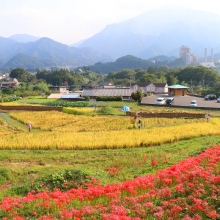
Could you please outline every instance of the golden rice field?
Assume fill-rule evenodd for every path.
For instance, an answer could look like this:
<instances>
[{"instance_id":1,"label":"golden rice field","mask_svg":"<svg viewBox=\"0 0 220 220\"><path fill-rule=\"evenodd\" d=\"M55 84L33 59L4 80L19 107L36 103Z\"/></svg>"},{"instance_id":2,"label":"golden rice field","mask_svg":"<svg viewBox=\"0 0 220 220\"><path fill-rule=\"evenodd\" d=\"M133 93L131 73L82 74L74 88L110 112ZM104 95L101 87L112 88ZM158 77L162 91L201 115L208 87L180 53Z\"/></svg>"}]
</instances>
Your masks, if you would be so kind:
<instances>
[{"instance_id":1,"label":"golden rice field","mask_svg":"<svg viewBox=\"0 0 220 220\"><path fill-rule=\"evenodd\" d=\"M0 118L0 136L8 134L11 134L15 132L15 129L9 125L4 121L3 121L1 117Z\"/></svg>"},{"instance_id":2,"label":"golden rice field","mask_svg":"<svg viewBox=\"0 0 220 220\"><path fill-rule=\"evenodd\" d=\"M90 131L102 131L117 130L132 129L137 127L135 122L133 118L124 116L121 117L117 116L83 116L73 115L55 111L48 112L14 112L10 113L10 116L23 123L26 124L30 121L33 126L33 128L51 131L69 132ZM173 118L169 119L163 118L141 118L142 123L144 128L170 126L183 124L203 122L205 119L181 119Z\"/></svg>"},{"instance_id":3,"label":"golden rice field","mask_svg":"<svg viewBox=\"0 0 220 220\"><path fill-rule=\"evenodd\" d=\"M5 103L1 103L0 105L5 106L30 106L34 104L23 103L11 102L3 102Z\"/></svg>"},{"instance_id":4,"label":"golden rice field","mask_svg":"<svg viewBox=\"0 0 220 220\"><path fill-rule=\"evenodd\" d=\"M51 149L55 148L60 149L91 149L114 148L138 147L147 146L159 145L163 143L171 143L175 141L201 136L219 134L219 125L211 123L205 124L205 122L198 122L200 123L184 124L179 126L163 127L148 129L137 130L139 129L131 130L110 131L88 132L61 132L57 131L49 132L49 131L37 133L28 133L18 134L3 136L0 143L0 149Z\"/></svg>"},{"instance_id":5,"label":"golden rice field","mask_svg":"<svg viewBox=\"0 0 220 220\"><path fill-rule=\"evenodd\" d=\"M0 149L102 149L125 148L149 146L158 145L201 136L220 134L220 119L213 119L208 123L203 119L178 119L152 118L148 119L141 118L144 126L139 130L133 119L129 117L109 116L79 116L67 114L60 112L14 112L9 115L23 123L31 122L33 126L33 129L42 129L36 132L25 132L17 134L6 135L1 137L0 145Z\"/></svg>"},{"instance_id":6,"label":"golden rice field","mask_svg":"<svg viewBox=\"0 0 220 220\"><path fill-rule=\"evenodd\" d=\"M66 109L75 110L81 112L86 112L87 113L94 112L95 109L90 107L86 107L82 108L78 107L65 107Z\"/></svg>"}]
</instances>

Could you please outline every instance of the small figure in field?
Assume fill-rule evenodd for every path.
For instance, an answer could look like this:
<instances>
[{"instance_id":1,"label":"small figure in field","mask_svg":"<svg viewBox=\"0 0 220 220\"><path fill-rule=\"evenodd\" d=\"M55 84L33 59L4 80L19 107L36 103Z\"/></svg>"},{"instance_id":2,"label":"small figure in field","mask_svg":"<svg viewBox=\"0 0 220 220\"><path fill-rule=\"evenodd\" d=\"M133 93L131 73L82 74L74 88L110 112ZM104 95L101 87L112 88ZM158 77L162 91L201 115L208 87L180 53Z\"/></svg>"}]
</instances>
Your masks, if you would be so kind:
<instances>
[{"instance_id":1,"label":"small figure in field","mask_svg":"<svg viewBox=\"0 0 220 220\"><path fill-rule=\"evenodd\" d=\"M138 113L137 111L134 115L134 119L136 119L138 116L139 118Z\"/></svg>"},{"instance_id":2,"label":"small figure in field","mask_svg":"<svg viewBox=\"0 0 220 220\"><path fill-rule=\"evenodd\" d=\"M29 132L30 132L32 128L32 126L30 122L29 121L27 125Z\"/></svg>"},{"instance_id":3,"label":"small figure in field","mask_svg":"<svg viewBox=\"0 0 220 220\"><path fill-rule=\"evenodd\" d=\"M207 123L210 119L210 117L211 115L209 111L206 115L206 117Z\"/></svg>"},{"instance_id":4,"label":"small figure in field","mask_svg":"<svg viewBox=\"0 0 220 220\"><path fill-rule=\"evenodd\" d=\"M140 129L142 127L142 123L140 119L138 122L138 128Z\"/></svg>"}]
</instances>

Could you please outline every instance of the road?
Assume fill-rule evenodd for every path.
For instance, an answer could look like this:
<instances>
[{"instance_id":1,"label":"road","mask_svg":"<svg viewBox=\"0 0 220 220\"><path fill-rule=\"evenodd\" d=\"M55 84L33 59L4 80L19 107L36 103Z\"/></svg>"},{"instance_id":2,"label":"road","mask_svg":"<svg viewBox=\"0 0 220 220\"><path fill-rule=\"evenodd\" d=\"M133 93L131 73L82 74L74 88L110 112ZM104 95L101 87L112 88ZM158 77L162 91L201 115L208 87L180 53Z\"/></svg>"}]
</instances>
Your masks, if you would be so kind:
<instances>
[{"instance_id":1,"label":"road","mask_svg":"<svg viewBox=\"0 0 220 220\"><path fill-rule=\"evenodd\" d=\"M174 105L179 106L190 106L190 102L193 100L196 100L197 102L198 107L205 107L216 108L220 108L220 103L216 103L218 102L215 100L205 100L204 98L191 96L185 95L187 96L174 96ZM171 96L169 96L165 94L154 94L154 95L147 97L143 97L142 102L144 104L155 104L157 98L160 97L164 97L166 99Z\"/></svg>"}]
</instances>

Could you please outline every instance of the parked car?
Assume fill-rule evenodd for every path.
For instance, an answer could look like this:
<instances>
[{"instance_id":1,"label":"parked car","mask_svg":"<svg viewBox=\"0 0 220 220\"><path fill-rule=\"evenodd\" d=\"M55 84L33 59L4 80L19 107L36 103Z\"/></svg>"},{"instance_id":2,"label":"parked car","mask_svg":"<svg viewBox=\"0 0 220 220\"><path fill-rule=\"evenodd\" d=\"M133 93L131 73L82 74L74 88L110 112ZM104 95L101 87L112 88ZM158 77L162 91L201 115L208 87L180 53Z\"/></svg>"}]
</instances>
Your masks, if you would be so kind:
<instances>
[{"instance_id":1,"label":"parked car","mask_svg":"<svg viewBox=\"0 0 220 220\"><path fill-rule=\"evenodd\" d=\"M220 96L217 100L218 103L220 103Z\"/></svg>"},{"instance_id":2,"label":"parked car","mask_svg":"<svg viewBox=\"0 0 220 220\"><path fill-rule=\"evenodd\" d=\"M157 98L156 103L156 104L160 105L164 105L165 103L165 98L159 97L161 98Z\"/></svg>"},{"instance_id":3,"label":"parked car","mask_svg":"<svg viewBox=\"0 0 220 220\"><path fill-rule=\"evenodd\" d=\"M167 105L171 105L174 104L174 98L170 97L171 98L167 98L166 103Z\"/></svg>"},{"instance_id":4,"label":"parked car","mask_svg":"<svg viewBox=\"0 0 220 220\"><path fill-rule=\"evenodd\" d=\"M216 100L217 98L215 94L209 94L205 96L205 100Z\"/></svg>"},{"instance_id":5,"label":"parked car","mask_svg":"<svg viewBox=\"0 0 220 220\"><path fill-rule=\"evenodd\" d=\"M197 101L196 100L192 100L190 103L191 108L192 107L196 107L197 105Z\"/></svg>"}]
</instances>

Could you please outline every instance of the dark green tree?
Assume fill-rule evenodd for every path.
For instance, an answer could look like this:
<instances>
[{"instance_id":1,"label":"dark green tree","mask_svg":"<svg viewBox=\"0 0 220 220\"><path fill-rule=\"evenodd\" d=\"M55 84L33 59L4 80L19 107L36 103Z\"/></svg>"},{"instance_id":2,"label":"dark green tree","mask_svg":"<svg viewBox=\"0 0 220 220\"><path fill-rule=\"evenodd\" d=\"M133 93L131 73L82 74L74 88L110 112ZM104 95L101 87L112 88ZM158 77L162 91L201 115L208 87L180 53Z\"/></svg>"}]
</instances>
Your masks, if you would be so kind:
<instances>
[{"instance_id":1,"label":"dark green tree","mask_svg":"<svg viewBox=\"0 0 220 220\"><path fill-rule=\"evenodd\" d=\"M158 71L157 70L155 67L151 66L149 67L148 67L147 71L149 72L147 73L154 74Z\"/></svg>"},{"instance_id":2,"label":"dark green tree","mask_svg":"<svg viewBox=\"0 0 220 220\"><path fill-rule=\"evenodd\" d=\"M138 89L136 93L137 100L140 104L143 96L142 90L140 89Z\"/></svg>"},{"instance_id":3,"label":"dark green tree","mask_svg":"<svg viewBox=\"0 0 220 220\"><path fill-rule=\"evenodd\" d=\"M13 69L10 74L11 79L12 78L16 78L19 82L34 82L32 83L36 82L36 76L31 74L24 69L22 68L15 68L17 69Z\"/></svg>"}]
</instances>

